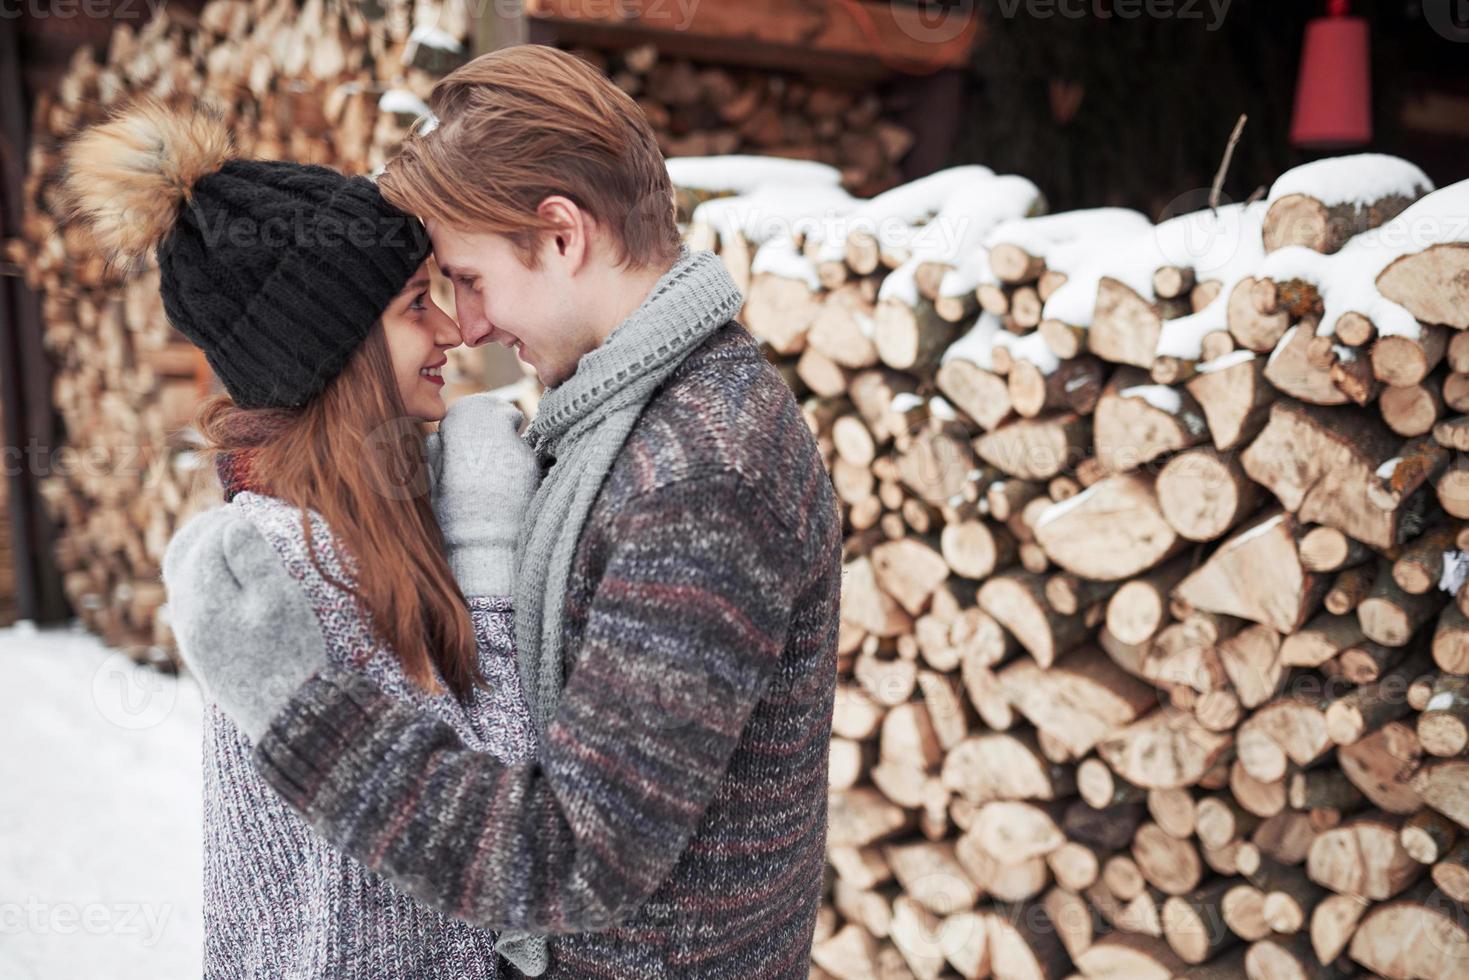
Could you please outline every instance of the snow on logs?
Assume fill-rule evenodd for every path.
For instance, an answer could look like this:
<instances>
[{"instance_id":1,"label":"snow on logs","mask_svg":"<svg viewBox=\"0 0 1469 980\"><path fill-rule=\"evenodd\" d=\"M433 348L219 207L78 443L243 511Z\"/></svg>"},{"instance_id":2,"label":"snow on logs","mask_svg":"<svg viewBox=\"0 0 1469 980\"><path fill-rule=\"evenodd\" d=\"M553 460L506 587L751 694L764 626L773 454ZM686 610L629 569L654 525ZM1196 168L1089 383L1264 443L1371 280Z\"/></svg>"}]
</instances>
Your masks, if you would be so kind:
<instances>
[{"instance_id":1,"label":"snow on logs","mask_svg":"<svg viewBox=\"0 0 1469 980\"><path fill-rule=\"evenodd\" d=\"M848 530L831 772L830 899L817 926L814 977L1320 976L1447 977L1462 974L1469 872L1469 666L1469 463L1469 339L1462 340L1469 184L1434 191L1410 163L1374 158L1292 171L1263 203L1176 216L1159 225L1117 208L1046 216L1034 186L980 169L950 171L867 202L826 198L818 208L887 232L839 234L837 223L725 256L754 270L746 318L800 394L805 416L828 458ZM740 196L705 206L739 212Z\"/></svg>"}]
</instances>

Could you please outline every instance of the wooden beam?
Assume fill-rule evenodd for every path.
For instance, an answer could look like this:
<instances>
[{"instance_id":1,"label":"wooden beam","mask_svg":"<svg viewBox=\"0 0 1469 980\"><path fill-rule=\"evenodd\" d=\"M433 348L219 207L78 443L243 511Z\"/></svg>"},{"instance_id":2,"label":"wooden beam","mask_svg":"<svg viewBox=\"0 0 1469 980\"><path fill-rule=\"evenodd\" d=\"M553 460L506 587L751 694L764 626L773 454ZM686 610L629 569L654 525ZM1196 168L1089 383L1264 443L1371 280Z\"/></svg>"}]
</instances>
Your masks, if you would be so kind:
<instances>
[{"instance_id":1,"label":"wooden beam","mask_svg":"<svg viewBox=\"0 0 1469 980\"><path fill-rule=\"evenodd\" d=\"M5 448L21 454L12 460L8 451L6 472L0 478L9 481L6 511L12 540L17 610L19 617L45 623L63 618L67 612L54 559L53 529L38 491L40 474L32 461L38 458L50 460L58 439L51 401L51 365L43 349L39 302L22 277L0 277L0 393L4 406L3 436ZM16 30L0 30L0 148L0 177L0 239L19 236L24 207L23 168L29 143L27 125L29 113L23 94ZM36 455L27 455L32 448L40 450Z\"/></svg>"},{"instance_id":2,"label":"wooden beam","mask_svg":"<svg viewBox=\"0 0 1469 980\"><path fill-rule=\"evenodd\" d=\"M754 67L819 74L874 77L896 73L925 75L948 67L966 65L981 28L975 11L966 4L937 17L925 17L920 8L869 0L813 0L795 5L784 0L744 0L740 3L698 3L693 0L645 0L641 3L614 3L609 0L524 0L533 40L618 48L653 42L663 54Z\"/></svg>"}]
</instances>

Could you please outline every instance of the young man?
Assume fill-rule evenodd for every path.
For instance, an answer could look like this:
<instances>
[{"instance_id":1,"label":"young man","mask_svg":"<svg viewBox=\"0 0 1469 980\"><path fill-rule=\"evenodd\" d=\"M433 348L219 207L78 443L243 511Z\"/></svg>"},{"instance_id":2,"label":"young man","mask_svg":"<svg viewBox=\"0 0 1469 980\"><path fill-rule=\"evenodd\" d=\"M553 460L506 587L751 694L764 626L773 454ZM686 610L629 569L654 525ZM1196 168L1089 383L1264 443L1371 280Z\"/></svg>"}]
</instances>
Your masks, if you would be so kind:
<instances>
[{"instance_id":1,"label":"young man","mask_svg":"<svg viewBox=\"0 0 1469 980\"><path fill-rule=\"evenodd\" d=\"M441 267L453 278L464 340L510 344L550 387L526 436L547 469L519 538L516 608L519 669L540 740L537 763L509 768L465 749L449 730L394 702L357 675L313 662L308 644L279 639L315 629L309 621L261 622L249 594L281 580L268 559L239 577L240 596L171 594L171 615L231 638L222 652L184 651L221 706L243 702L268 722L255 761L270 783L330 841L438 908L490 928L550 933L548 976L572 978L804 978L821 891L840 573L840 526L830 482L792 395L734 316L742 300L714 256L680 249L670 185L651 131L632 100L574 57L532 45L481 57L443 80L431 98L439 128L409 144L381 183L391 202L426 219ZM452 561L474 561L472 510L496 508L493 497L439 511ZM183 584L195 555L181 545L167 574ZM308 677L304 684L259 684L260 675ZM259 657L259 669L239 670L239 656Z\"/></svg>"}]
</instances>

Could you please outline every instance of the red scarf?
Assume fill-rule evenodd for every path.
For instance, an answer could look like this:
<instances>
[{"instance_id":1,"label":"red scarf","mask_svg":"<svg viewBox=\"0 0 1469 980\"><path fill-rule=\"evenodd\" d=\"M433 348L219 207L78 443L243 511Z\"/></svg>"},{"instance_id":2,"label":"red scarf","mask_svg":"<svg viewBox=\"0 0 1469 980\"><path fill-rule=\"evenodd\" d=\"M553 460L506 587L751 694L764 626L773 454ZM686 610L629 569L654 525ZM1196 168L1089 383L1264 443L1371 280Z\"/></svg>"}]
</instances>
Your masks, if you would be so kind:
<instances>
[{"instance_id":1,"label":"red scarf","mask_svg":"<svg viewBox=\"0 0 1469 980\"><path fill-rule=\"evenodd\" d=\"M240 413L227 422L223 440L229 448L218 453L215 460L216 471L227 502L240 492L270 493L268 484L256 465L262 447L285 430L292 418L291 413L270 411Z\"/></svg>"}]
</instances>

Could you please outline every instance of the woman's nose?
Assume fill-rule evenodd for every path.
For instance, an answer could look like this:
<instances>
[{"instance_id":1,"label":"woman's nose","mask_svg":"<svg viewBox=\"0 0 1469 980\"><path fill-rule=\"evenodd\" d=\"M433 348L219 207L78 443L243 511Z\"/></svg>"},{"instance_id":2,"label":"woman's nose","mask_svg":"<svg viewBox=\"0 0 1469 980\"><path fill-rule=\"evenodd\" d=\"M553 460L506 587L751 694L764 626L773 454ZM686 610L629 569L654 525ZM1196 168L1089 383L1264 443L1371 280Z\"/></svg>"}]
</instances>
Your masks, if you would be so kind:
<instances>
[{"instance_id":1,"label":"woman's nose","mask_svg":"<svg viewBox=\"0 0 1469 980\"><path fill-rule=\"evenodd\" d=\"M462 341L461 333L458 323L446 313L441 312L436 319L434 331L434 339L437 346L448 348L459 346Z\"/></svg>"}]
</instances>

